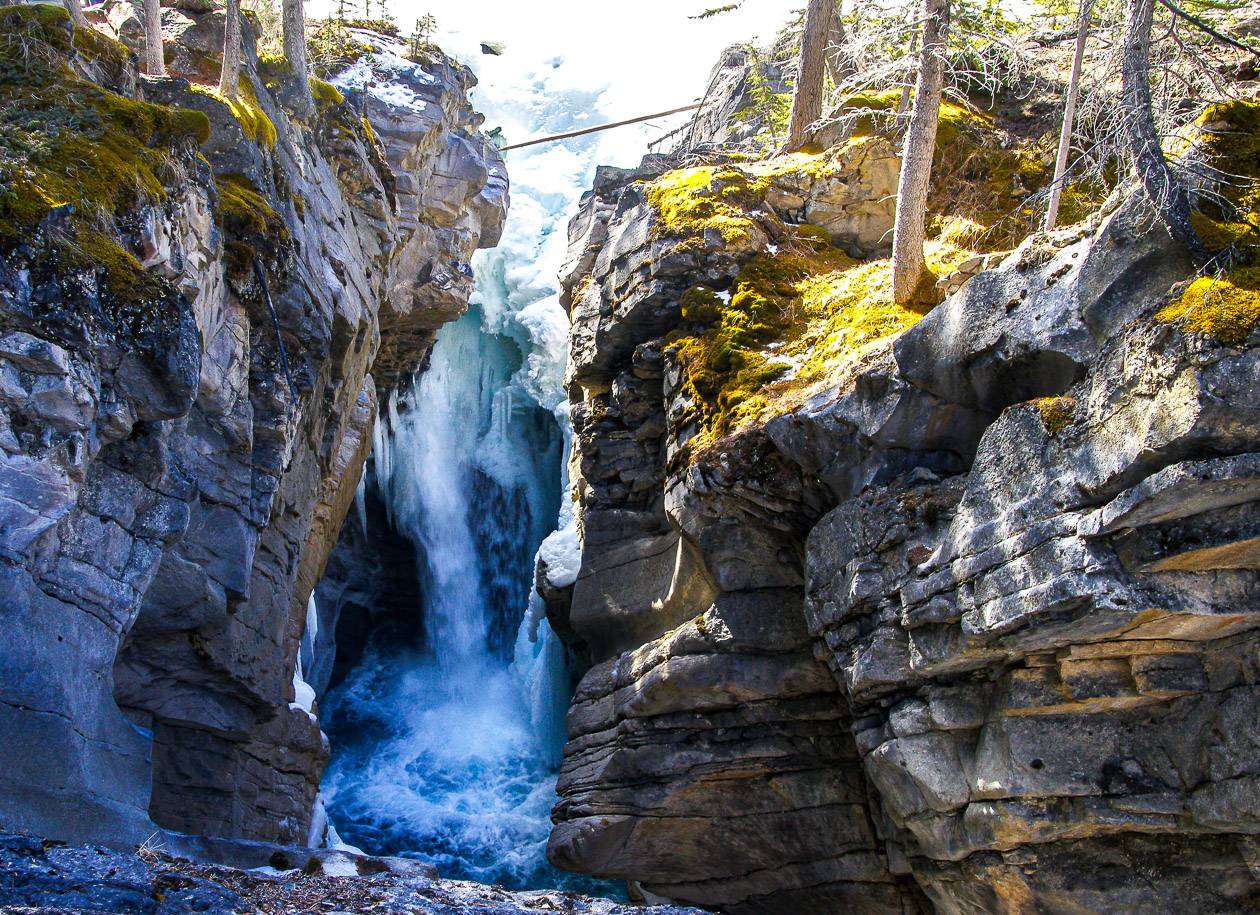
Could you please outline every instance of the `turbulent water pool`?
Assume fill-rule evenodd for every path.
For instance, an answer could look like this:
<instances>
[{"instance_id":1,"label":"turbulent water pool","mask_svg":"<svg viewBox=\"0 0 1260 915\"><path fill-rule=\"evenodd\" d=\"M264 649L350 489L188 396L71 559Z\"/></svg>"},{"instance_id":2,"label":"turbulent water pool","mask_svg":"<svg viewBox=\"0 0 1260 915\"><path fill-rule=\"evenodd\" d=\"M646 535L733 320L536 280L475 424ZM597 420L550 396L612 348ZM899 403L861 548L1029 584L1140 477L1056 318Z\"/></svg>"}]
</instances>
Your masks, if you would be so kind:
<instances>
[{"instance_id":1,"label":"turbulent water pool","mask_svg":"<svg viewBox=\"0 0 1260 915\"><path fill-rule=\"evenodd\" d=\"M324 784L325 800L344 841L378 854L400 854L431 861L446 876L524 887L561 885L567 878L546 866L545 850L569 681L563 649L531 601L535 550L558 519L562 431L555 418L524 392L521 373L528 363L518 343L489 329L483 313L478 309L441 331L428 370L406 394L391 401L375 441L373 482L387 509L391 526L416 545L423 641L418 645L394 639L386 631L370 639L364 657L324 701L324 721L336 751Z\"/></svg>"}]
</instances>

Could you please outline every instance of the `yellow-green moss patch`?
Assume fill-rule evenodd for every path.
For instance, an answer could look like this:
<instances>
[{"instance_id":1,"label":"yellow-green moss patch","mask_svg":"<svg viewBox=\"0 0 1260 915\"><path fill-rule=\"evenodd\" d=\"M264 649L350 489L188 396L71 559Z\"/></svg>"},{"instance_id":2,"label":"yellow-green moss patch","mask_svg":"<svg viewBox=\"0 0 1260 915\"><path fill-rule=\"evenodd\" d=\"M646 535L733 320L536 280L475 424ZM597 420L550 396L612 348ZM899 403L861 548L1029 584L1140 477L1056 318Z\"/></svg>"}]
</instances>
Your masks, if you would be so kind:
<instances>
[{"instance_id":1,"label":"yellow-green moss patch","mask_svg":"<svg viewBox=\"0 0 1260 915\"><path fill-rule=\"evenodd\" d=\"M242 175L226 175L216 179L219 195L219 207L226 240L225 247L229 271L232 275L243 275L251 268L252 260L256 253L288 244L290 233L284 221L248 178Z\"/></svg>"},{"instance_id":2,"label":"yellow-green moss patch","mask_svg":"<svg viewBox=\"0 0 1260 915\"><path fill-rule=\"evenodd\" d=\"M225 103L238 123L245 137L265 149L274 148L278 138L277 131L273 122L259 104L255 88L250 78L242 74L239 80L237 94L234 99L227 99L215 89L194 85L192 91L213 97Z\"/></svg>"},{"instance_id":3,"label":"yellow-green moss patch","mask_svg":"<svg viewBox=\"0 0 1260 915\"><path fill-rule=\"evenodd\" d=\"M658 237L672 237L684 239L701 239L708 230L716 231L728 245L746 244L750 239L754 222L748 213L760 205L768 185L767 179L751 177L742 170L727 166L699 166L671 171L649 183L646 190L647 199L659 217L655 230Z\"/></svg>"},{"instance_id":4,"label":"yellow-green moss patch","mask_svg":"<svg viewBox=\"0 0 1260 915\"><path fill-rule=\"evenodd\" d=\"M1242 267L1229 272L1222 277L1200 277L1190 284L1179 298L1158 312L1157 319L1165 323L1176 323L1188 332L1204 334L1227 344L1237 344L1243 342L1260 322L1260 267Z\"/></svg>"},{"instance_id":5,"label":"yellow-green moss patch","mask_svg":"<svg viewBox=\"0 0 1260 915\"><path fill-rule=\"evenodd\" d=\"M172 147L206 140L210 125L204 113L161 106L124 98L65 73L36 85L0 81L0 185L4 212L0 234L20 234L30 231L53 207L72 203L80 220L108 220L124 207L165 200L164 181L173 176Z\"/></svg>"},{"instance_id":6,"label":"yellow-green moss patch","mask_svg":"<svg viewBox=\"0 0 1260 915\"><path fill-rule=\"evenodd\" d=\"M1157 313L1157 321L1177 324L1187 332L1203 334L1230 345L1243 342L1260 322L1260 102L1238 100L1210 106L1200 119L1200 149L1206 163L1228 179L1221 183L1219 198L1200 202L1203 209L1191 215L1194 227L1208 249L1224 253L1232 266L1221 275L1203 276L1189 284L1178 298Z\"/></svg>"},{"instance_id":7,"label":"yellow-green moss patch","mask_svg":"<svg viewBox=\"0 0 1260 915\"><path fill-rule=\"evenodd\" d=\"M1200 119L1201 149L1208 164L1226 178L1220 186L1221 201L1217 203L1205 202L1205 211L1194 214L1196 228L1208 249L1217 250L1229 249L1236 263L1251 264L1260 263L1260 101L1235 100L1210 106Z\"/></svg>"},{"instance_id":8,"label":"yellow-green moss patch","mask_svg":"<svg viewBox=\"0 0 1260 915\"><path fill-rule=\"evenodd\" d=\"M54 51L63 55L69 52L72 46L72 28L68 12L62 4L36 3L11 6L0 9L0 33L12 39L29 38L47 45ZM20 48L11 48L6 57L28 57L35 50L28 45ZM6 66L13 62L5 61Z\"/></svg>"},{"instance_id":9,"label":"yellow-green moss patch","mask_svg":"<svg viewBox=\"0 0 1260 915\"><path fill-rule=\"evenodd\" d=\"M278 87L281 82L292 75L293 71L292 64L283 54L260 54L257 65L257 71L265 86L270 89Z\"/></svg>"},{"instance_id":10,"label":"yellow-green moss patch","mask_svg":"<svg viewBox=\"0 0 1260 915\"><path fill-rule=\"evenodd\" d=\"M68 64L73 42L66 13L60 6L11 7L0 12L0 33L22 48L0 64L0 248L34 240L54 208L64 214L42 239L50 245L48 256L70 268L97 271L107 293L120 304L144 304L167 299L167 290L120 243L119 224L144 205L163 203L169 186L183 179L180 160L208 136L209 122L203 113L146 103L118 95L75 76ZM74 46L97 46L93 39L79 40Z\"/></svg>"},{"instance_id":11,"label":"yellow-green moss patch","mask_svg":"<svg viewBox=\"0 0 1260 915\"><path fill-rule=\"evenodd\" d=\"M687 291L680 302L687 326L669 339L671 351L683 369L683 386L695 406L698 432L691 442L693 452L702 450L718 439L768 415L789 408L880 342L914 325L930 307L903 308L892 301L890 260L858 262L806 232L791 246L775 254L763 254L749 261L726 293L700 285ZM929 270L943 274L973 253L937 241L927 244Z\"/></svg>"},{"instance_id":12,"label":"yellow-green moss patch","mask_svg":"<svg viewBox=\"0 0 1260 915\"><path fill-rule=\"evenodd\" d=\"M840 110L852 112L856 118L852 135L861 136L884 132L889 121L888 116L896 113L902 97L902 90L894 89L881 92L863 93L850 95L840 105ZM937 147L955 142L961 130L992 131L994 124L990 115L968 104L952 100L941 100L937 132Z\"/></svg>"},{"instance_id":13,"label":"yellow-green moss patch","mask_svg":"<svg viewBox=\"0 0 1260 915\"><path fill-rule=\"evenodd\" d=\"M312 76L309 81L312 96L319 107L324 108L343 104L345 99L342 93L332 84Z\"/></svg>"},{"instance_id":14,"label":"yellow-green moss patch","mask_svg":"<svg viewBox=\"0 0 1260 915\"><path fill-rule=\"evenodd\" d=\"M125 45L106 36L93 27L75 29L73 37L73 46L82 58L95 63L102 67L111 78L118 78L130 62L131 53Z\"/></svg>"},{"instance_id":15,"label":"yellow-green moss patch","mask_svg":"<svg viewBox=\"0 0 1260 915\"><path fill-rule=\"evenodd\" d=\"M1068 425L1072 420L1078 405L1076 399L1066 396L1048 397L1034 399L1028 403L1040 413L1043 425L1049 434L1055 435Z\"/></svg>"}]
</instances>

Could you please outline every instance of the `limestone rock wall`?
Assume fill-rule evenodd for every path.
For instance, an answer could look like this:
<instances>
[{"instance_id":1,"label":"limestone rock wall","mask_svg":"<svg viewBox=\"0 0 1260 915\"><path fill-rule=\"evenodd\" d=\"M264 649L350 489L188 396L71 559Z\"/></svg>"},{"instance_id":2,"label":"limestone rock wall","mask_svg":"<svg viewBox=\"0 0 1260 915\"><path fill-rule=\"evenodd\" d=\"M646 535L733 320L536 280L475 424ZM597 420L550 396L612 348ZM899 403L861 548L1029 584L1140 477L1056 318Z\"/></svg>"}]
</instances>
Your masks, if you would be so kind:
<instances>
[{"instance_id":1,"label":"limestone rock wall","mask_svg":"<svg viewBox=\"0 0 1260 915\"><path fill-rule=\"evenodd\" d=\"M1260 501L1260 361L1255 338L1232 347L1187 335L1149 318L1152 295L1168 278L1144 263L1143 245L1110 248L1134 204L1108 220L1096 237L1065 246L1041 269L1020 271L1017 259L981 278L897 342L897 363L917 375L927 354L970 349L955 365L980 367L951 394L995 407L1028 393L1000 379L1009 370L1061 391L1054 400L1010 405L983 431L970 472L948 478L920 471L865 489L827 515L809 537L806 608L811 632L850 700L862 761L895 837L939 911L1051 909L1067 900L1087 911L1142 911L1170 899L1192 911L1253 911L1260 894L1254 872L1257 828L1255 726ZM984 316L994 287L1017 288L1019 302L1004 320ZM955 337L948 324L1004 327L1002 335ZM1155 234L1143 243L1163 250L1163 265L1181 260L1168 241ZM1103 294L1089 282L1101 272L1113 286ZM956 382L936 368L943 389Z\"/></svg>"},{"instance_id":2,"label":"limestone rock wall","mask_svg":"<svg viewBox=\"0 0 1260 915\"><path fill-rule=\"evenodd\" d=\"M662 172L668 164L652 159L638 172L602 169L571 227L569 264L563 280L572 321L569 379L575 442L571 471L583 544L583 563L565 617L555 627L592 661L574 696L549 855L559 866L630 880L647 899L666 898L736 911L920 911L923 901L917 887L900 873L868 812L871 801L843 692L813 652L802 609L805 537L833 501L824 486L783 454L763 432L735 441L704 465L689 465L675 453L688 430L664 336L680 324L679 297L691 284L728 284L744 260L770 243L771 220L741 244L693 247L654 236L654 213L644 200L642 182ZM843 182L821 182L779 199L784 212L844 199ZM853 185L882 180L860 166L846 175Z\"/></svg>"},{"instance_id":3,"label":"limestone rock wall","mask_svg":"<svg viewBox=\"0 0 1260 915\"><path fill-rule=\"evenodd\" d=\"M1153 316L1192 267L1138 198L1119 195L1090 223L1031 241L971 279L913 328L861 355L845 378L798 406L689 454L693 420L667 336L684 325L679 298L693 284L723 290L743 262L772 242L774 219L761 219L743 242L662 238L642 185L670 166L653 158L638 172L602 171L572 225L565 300L572 312L570 391L576 437L572 468L583 547L582 569L557 629L592 661L573 702L549 855L562 867L630 880L643 895L741 912L1147 912L1172 903L1188 911L1247 912L1257 907L1257 669L1260 503L1260 331L1234 346L1183 331ZM766 199L784 219L799 218L837 188L835 181ZM840 186L875 187L879 165L856 162Z\"/></svg>"},{"instance_id":4,"label":"limestone rock wall","mask_svg":"<svg viewBox=\"0 0 1260 915\"><path fill-rule=\"evenodd\" d=\"M362 34L375 52L359 62L359 77L344 80L344 101L326 92L314 111L297 115L284 74L260 72L249 35L243 77L275 135L179 78L130 78L148 100L203 110L212 124L208 144L170 151L182 168L168 180L163 201L129 211L111 228L166 292L154 322L135 328L110 320L89 272L67 272L41 253L46 228L0 256L0 545L1 611L8 636L0 647L0 741L9 749L0 779L0 817L6 826L66 840L142 842L157 826L198 833L304 844L327 747L316 718L295 702L295 665L308 602L349 508L370 442L378 396L424 362L436 328L466 307L472 251L497 240L507 205L507 177L467 100L471 74L442 58L422 67L401 60L381 37ZM176 55L204 58L203 47L221 47L222 14L169 10L169 31L189 38ZM373 92L369 82L405 91Z\"/></svg>"}]
</instances>

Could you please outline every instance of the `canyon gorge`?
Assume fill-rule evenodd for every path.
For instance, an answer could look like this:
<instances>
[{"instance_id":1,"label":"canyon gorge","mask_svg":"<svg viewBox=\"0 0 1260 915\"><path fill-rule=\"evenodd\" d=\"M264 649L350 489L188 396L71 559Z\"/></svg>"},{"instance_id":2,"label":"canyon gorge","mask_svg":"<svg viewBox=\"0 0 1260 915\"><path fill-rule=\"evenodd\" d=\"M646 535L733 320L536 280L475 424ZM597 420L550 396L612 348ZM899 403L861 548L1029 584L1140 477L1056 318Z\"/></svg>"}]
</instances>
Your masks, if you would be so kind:
<instances>
[{"instance_id":1,"label":"canyon gorge","mask_svg":"<svg viewBox=\"0 0 1260 915\"><path fill-rule=\"evenodd\" d=\"M1196 175L1197 232L1227 239L1232 258L1204 270L1137 181L1119 173L1073 198L1059 228L1039 229L1027 202L1052 184L1048 89L944 102L935 147L924 289L900 304L890 290L907 90L851 95L792 152L776 136L791 74L745 44L722 51L694 115L635 167L600 165L597 141L571 139L548 159L500 149L501 124L559 133L585 127L597 94L475 75L452 55L371 22L343 24L307 87L267 52L257 16L245 18L240 95L229 101L206 87L224 44L224 12L193 0L162 8L169 76L141 76L142 9L112 1L84 26L55 4L0 6L0 609L0 911L207 912L975 913L1256 912L1260 903L1260 78L1242 63L1178 135Z\"/></svg>"}]
</instances>

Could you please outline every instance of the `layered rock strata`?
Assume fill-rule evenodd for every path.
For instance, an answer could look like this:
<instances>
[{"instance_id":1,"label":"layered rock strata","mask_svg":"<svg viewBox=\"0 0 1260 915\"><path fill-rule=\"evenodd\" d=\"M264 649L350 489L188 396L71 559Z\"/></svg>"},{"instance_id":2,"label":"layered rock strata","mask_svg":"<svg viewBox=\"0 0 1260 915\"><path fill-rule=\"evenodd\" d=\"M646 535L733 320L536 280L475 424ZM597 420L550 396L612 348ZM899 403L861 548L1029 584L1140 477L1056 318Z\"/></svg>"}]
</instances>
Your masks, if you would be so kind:
<instances>
[{"instance_id":1,"label":"layered rock strata","mask_svg":"<svg viewBox=\"0 0 1260 915\"><path fill-rule=\"evenodd\" d=\"M1171 898L1193 911L1248 912L1260 899L1254 872L1257 827L1256 674L1260 600L1260 362L1255 335L1232 346L1192 337L1149 316L1184 260L1160 232L1133 241L1134 200L1089 237L1060 248L1038 269L1021 264L1020 254L976 280L897 342L894 355L903 375L943 396L1002 411L981 435L969 474L946 477L920 471L857 492L814 528L808 546L807 618L819 651L845 688L865 771L879 794L889 831L911 859L913 871L940 911L1047 909L1069 902L1087 911L1134 911ZM1034 392L1054 398L1007 405ZM993 301L1015 303L994 315Z\"/></svg>"},{"instance_id":2,"label":"layered rock strata","mask_svg":"<svg viewBox=\"0 0 1260 915\"><path fill-rule=\"evenodd\" d=\"M689 464L677 453L690 428L664 335L681 324L679 298L693 284L727 285L747 259L768 245L774 223L754 229L743 243L698 246L660 237L643 185L669 167L658 159L636 173L602 169L571 228L570 262L563 280L572 321L569 379L575 439L571 470L583 544L583 564L567 606L551 604L556 627L594 662L575 693L549 854L561 866L630 880L645 895L737 910L820 911L845 907L894 912L919 910L919 890L895 874L868 812L870 800L843 695L823 663L814 657L802 609L804 538L833 501L823 486L781 453L762 432L731 442L704 464ZM877 144L832 179L783 179L770 197L783 211L825 213L847 244L877 247L893 213L869 207L896 181L890 153Z\"/></svg>"},{"instance_id":3,"label":"layered rock strata","mask_svg":"<svg viewBox=\"0 0 1260 915\"><path fill-rule=\"evenodd\" d=\"M1192 911L1244 912L1258 906L1255 712L1260 500L1260 332L1246 326L1228 341L1184 330L1159 312L1194 269L1138 196L1117 195L1089 222L959 270L953 294L914 326L859 350L807 399L705 442L675 342L690 329L687 303L697 285L725 296L750 260L786 242L784 222L809 221L856 255L880 234L878 157L810 176L780 169L738 232L678 236L648 197L670 161L656 157L635 172L602 170L571 227L564 299L572 314L570 394L576 436L572 468L584 560L571 594L548 596L555 628L592 662L574 698L549 854L559 866L629 880L643 895L744 912L1148 911L1175 900ZM719 174L704 193L718 196L744 178Z\"/></svg>"},{"instance_id":4,"label":"layered rock strata","mask_svg":"<svg viewBox=\"0 0 1260 915\"><path fill-rule=\"evenodd\" d=\"M317 83L315 112L295 115L286 74L259 67L248 28L240 102L233 108L182 78L137 79L134 56L98 34L71 38L69 25L38 6L43 41L70 66L58 86L123 111L127 93L206 114L208 135L171 145L156 134L144 155L162 156L161 183L122 202L102 230L123 265L133 263L136 318L119 303L114 274L59 254L84 229L57 225L76 204L54 209L24 235L6 237L0 264L0 536L6 640L0 648L0 739L8 749L0 781L0 816L6 826L63 839L135 843L159 826L189 832L304 844L327 747L314 715L297 700L295 668L308 602L351 502L370 442L378 395L423 362L437 326L462 312L471 288L468 260L476 247L496 241L508 202L505 173L467 101L471 74L437 55L423 66L403 60L378 36L355 36L370 47L338 90ZM191 37L175 56L221 45L222 14L170 10ZM83 175L108 182L112 159L88 159ZM114 95L90 85L112 61Z\"/></svg>"}]
</instances>

